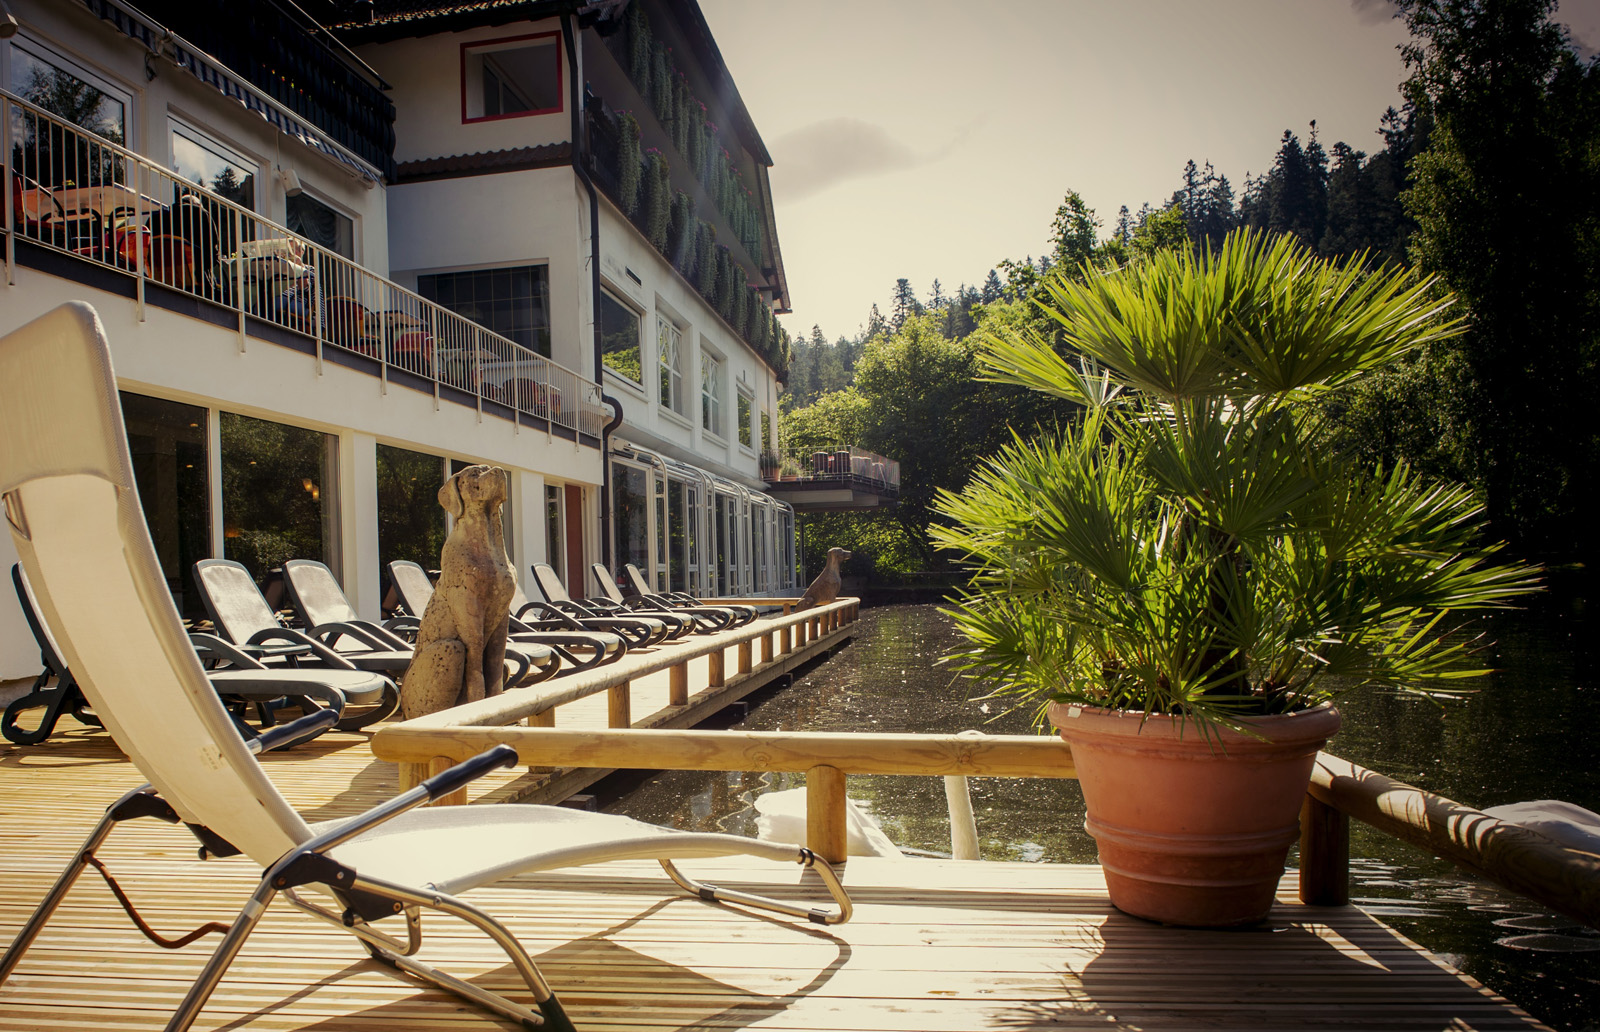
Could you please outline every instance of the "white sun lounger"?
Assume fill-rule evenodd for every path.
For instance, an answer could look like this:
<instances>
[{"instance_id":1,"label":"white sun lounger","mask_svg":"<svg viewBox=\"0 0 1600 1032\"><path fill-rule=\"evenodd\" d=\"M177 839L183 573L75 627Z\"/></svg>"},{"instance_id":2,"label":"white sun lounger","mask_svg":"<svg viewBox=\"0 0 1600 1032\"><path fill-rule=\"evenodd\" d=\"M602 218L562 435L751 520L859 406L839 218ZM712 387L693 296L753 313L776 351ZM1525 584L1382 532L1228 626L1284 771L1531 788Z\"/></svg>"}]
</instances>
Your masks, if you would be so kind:
<instances>
[{"instance_id":1,"label":"white sun lounger","mask_svg":"<svg viewBox=\"0 0 1600 1032\"><path fill-rule=\"evenodd\" d=\"M503 925L455 895L517 874L616 859L655 858L679 887L706 900L738 903L828 925L849 919L850 901L827 864L800 847L722 835L682 833L617 816L530 805L419 807L498 767L517 763L515 750L499 745L354 818L310 826L284 799L228 718L178 619L139 506L108 348L94 309L75 301L0 339L0 493L6 522L44 612L91 706L150 784L111 806L0 961L2 984L117 822L148 814L189 823L212 853L234 849L263 866L266 873L168 1023L170 1032L188 1029L267 908L278 897L355 935L372 957L526 1027L574 1028L530 957ZM423 908L459 917L487 934L508 956L531 992L533 1008L417 962ZM673 865L673 859L738 854L798 862L816 869L839 907L829 911L716 888L688 879ZM341 915L297 894L307 885L331 894L345 910ZM372 926L384 917L399 917L407 928L404 944Z\"/></svg>"}]
</instances>

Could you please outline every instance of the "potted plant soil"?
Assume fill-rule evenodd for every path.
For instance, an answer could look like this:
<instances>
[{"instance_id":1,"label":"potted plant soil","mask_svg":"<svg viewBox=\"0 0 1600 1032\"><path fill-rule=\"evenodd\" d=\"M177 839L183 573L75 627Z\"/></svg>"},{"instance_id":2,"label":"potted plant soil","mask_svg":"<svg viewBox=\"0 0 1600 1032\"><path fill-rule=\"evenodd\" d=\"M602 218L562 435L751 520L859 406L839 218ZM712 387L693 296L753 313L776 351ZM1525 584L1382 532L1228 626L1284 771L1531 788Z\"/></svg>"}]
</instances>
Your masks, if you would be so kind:
<instances>
[{"instance_id":1,"label":"potted plant soil","mask_svg":"<svg viewBox=\"0 0 1600 1032\"><path fill-rule=\"evenodd\" d=\"M1045 283L1043 306L1060 327L1070 361L1035 333L1008 330L985 341L986 375L1077 402L1083 413L1072 425L1003 448L959 495L943 494L937 544L963 553L975 573L951 611L966 641L953 661L1020 705L1045 711L1072 748L1112 901L1127 913L1173 924L1221 926L1259 922L1272 905L1316 753L1339 726L1332 699L1360 687L1431 694L1473 673L1461 620L1537 588L1537 569L1495 559L1496 547L1477 540L1480 506L1467 488L1428 480L1405 467L1372 468L1344 453L1326 425L1327 399L1420 348L1459 332L1435 286L1398 269L1319 260L1292 239L1237 232L1215 252L1165 251L1123 269L1057 274Z\"/></svg>"}]
</instances>

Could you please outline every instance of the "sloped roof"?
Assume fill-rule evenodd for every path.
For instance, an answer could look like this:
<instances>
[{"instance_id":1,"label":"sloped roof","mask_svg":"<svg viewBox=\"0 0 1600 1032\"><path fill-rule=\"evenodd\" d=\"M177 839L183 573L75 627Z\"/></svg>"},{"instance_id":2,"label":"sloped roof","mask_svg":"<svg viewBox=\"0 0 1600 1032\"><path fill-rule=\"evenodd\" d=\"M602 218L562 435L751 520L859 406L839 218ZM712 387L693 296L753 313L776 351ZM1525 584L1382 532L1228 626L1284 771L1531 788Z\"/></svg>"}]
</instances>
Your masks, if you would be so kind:
<instances>
[{"instance_id":1,"label":"sloped roof","mask_svg":"<svg viewBox=\"0 0 1600 1032\"><path fill-rule=\"evenodd\" d=\"M372 0L371 4L349 3L343 5L347 17L328 26L349 43L374 42L526 20L534 20L577 11L589 5L582 0ZM368 13L360 12L363 7L370 8Z\"/></svg>"}]
</instances>

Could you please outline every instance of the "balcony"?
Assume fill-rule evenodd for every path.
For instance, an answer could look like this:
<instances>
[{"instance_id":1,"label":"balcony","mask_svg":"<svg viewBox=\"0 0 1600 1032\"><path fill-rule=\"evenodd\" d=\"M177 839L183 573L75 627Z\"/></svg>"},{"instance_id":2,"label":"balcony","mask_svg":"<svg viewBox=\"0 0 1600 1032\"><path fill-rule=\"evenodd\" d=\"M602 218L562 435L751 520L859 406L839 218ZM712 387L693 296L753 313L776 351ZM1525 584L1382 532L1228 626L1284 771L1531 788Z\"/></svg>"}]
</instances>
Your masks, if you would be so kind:
<instances>
[{"instance_id":1,"label":"balcony","mask_svg":"<svg viewBox=\"0 0 1600 1032\"><path fill-rule=\"evenodd\" d=\"M854 446L835 446L816 449L805 461L768 455L762 458L762 474L772 497L788 502L798 512L863 510L894 504L898 498L900 482L900 466L898 462Z\"/></svg>"},{"instance_id":2,"label":"balcony","mask_svg":"<svg viewBox=\"0 0 1600 1032\"><path fill-rule=\"evenodd\" d=\"M211 194L138 155L1 90L0 129L8 138L3 230L8 280L17 261L128 294L141 309L153 302L217 324L236 327L242 344L247 335L313 354L317 362L332 361L367 372L383 382L420 390L489 415L596 443L606 418L597 384L524 346L488 330L237 204Z\"/></svg>"}]
</instances>

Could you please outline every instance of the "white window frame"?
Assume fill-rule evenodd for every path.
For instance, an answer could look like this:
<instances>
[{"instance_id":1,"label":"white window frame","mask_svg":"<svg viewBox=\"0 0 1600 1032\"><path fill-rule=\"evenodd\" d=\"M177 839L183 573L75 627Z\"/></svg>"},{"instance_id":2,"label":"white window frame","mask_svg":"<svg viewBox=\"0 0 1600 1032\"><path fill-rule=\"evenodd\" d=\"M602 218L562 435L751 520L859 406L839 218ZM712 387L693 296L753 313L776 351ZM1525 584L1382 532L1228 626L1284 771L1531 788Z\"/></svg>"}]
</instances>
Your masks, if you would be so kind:
<instances>
[{"instance_id":1,"label":"white window frame","mask_svg":"<svg viewBox=\"0 0 1600 1032\"><path fill-rule=\"evenodd\" d=\"M738 440L741 450L751 455L756 455L759 442L759 433L756 423L756 406L753 392L740 386L736 391L735 404L733 413L735 422L733 439ZM750 444L738 439L743 426L739 421L739 404L742 400L745 404L745 408L749 415Z\"/></svg>"},{"instance_id":2,"label":"white window frame","mask_svg":"<svg viewBox=\"0 0 1600 1032\"><path fill-rule=\"evenodd\" d=\"M261 205L261 185L263 181L263 162L223 141L213 134L180 117L169 113L167 138L169 161L168 165L179 177L175 140L179 136L187 137L189 142L213 152L214 156L230 161L243 168L252 169L253 183L252 211L259 213ZM197 183L195 185L210 193L209 184ZM352 235L354 240L356 227L352 225Z\"/></svg>"},{"instance_id":3,"label":"white window frame","mask_svg":"<svg viewBox=\"0 0 1600 1032\"><path fill-rule=\"evenodd\" d=\"M669 389L666 396L657 399L662 408L677 415L682 416L686 407L683 368L684 349L683 344L683 330L665 315L657 312L657 333L658 393L659 389L660 370L667 370Z\"/></svg>"},{"instance_id":4,"label":"white window frame","mask_svg":"<svg viewBox=\"0 0 1600 1032\"><path fill-rule=\"evenodd\" d=\"M701 417L699 421L701 432L725 441L723 434L725 381L726 363L722 356L712 351L703 344L700 350L701 376ZM706 425L709 417L710 425Z\"/></svg>"},{"instance_id":5,"label":"white window frame","mask_svg":"<svg viewBox=\"0 0 1600 1032\"><path fill-rule=\"evenodd\" d=\"M136 150L133 138L137 120L134 113L132 92L110 80L81 61L31 36L20 34L9 40L10 46L4 48L5 59L0 87L12 92L12 77L15 73L13 49L25 53L33 59L56 66L123 104L122 146Z\"/></svg>"},{"instance_id":6,"label":"white window frame","mask_svg":"<svg viewBox=\"0 0 1600 1032\"><path fill-rule=\"evenodd\" d=\"M325 194L311 187L302 187L301 195L328 208L337 214L351 220L352 256L341 256L357 264L363 264L363 243L362 224L360 215L331 199ZM287 205L290 199L285 192L284 197L284 226L288 221ZM338 251L317 242L316 246L322 247L337 256ZM279 189L283 189L281 183Z\"/></svg>"},{"instance_id":7,"label":"white window frame","mask_svg":"<svg viewBox=\"0 0 1600 1032\"><path fill-rule=\"evenodd\" d=\"M629 300L625 294L607 285L603 285L601 293L619 306L628 311L634 316L637 328L637 347L639 354L641 379L645 377L647 368L644 361L643 332L643 314L635 304ZM643 396L648 388L644 383L636 381L626 373L606 363L607 356L602 352L601 359L603 371L615 378L619 383L631 388Z\"/></svg>"}]
</instances>

